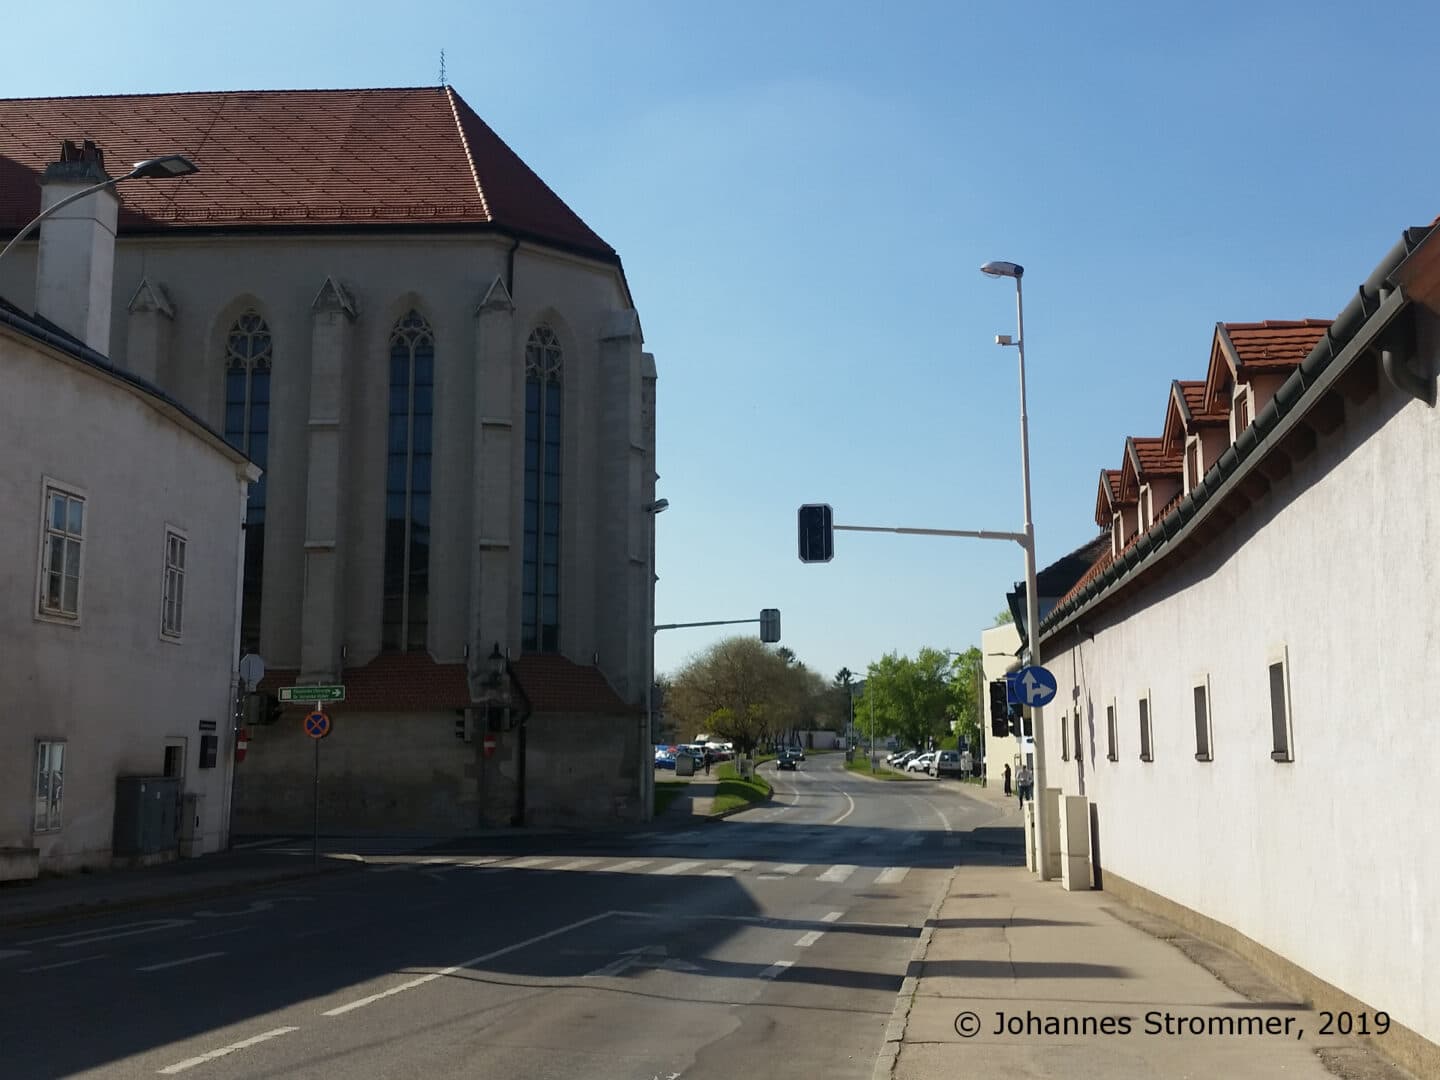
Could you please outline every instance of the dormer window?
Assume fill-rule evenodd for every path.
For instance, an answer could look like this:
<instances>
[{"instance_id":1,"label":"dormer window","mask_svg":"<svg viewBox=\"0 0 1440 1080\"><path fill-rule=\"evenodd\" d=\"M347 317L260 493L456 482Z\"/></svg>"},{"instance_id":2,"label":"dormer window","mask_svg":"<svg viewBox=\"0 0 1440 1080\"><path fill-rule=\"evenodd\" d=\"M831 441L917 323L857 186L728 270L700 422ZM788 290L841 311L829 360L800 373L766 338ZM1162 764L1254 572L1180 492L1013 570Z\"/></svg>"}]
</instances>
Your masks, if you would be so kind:
<instances>
[{"instance_id":1,"label":"dormer window","mask_svg":"<svg viewBox=\"0 0 1440 1080\"><path fill-rule=\"evenodd\" d=\"M1151 486L1147 484L1140 489L1139 498L1139 531L1146 531L1153 522L1153 496Z\"/></svg>"},{"instance_id":2,"label":"dormer window","mask_svg":"<svg viewBox=\"0 0 1440 1080\"><path fill-rule=\"evenodd\" d=\"M1193 490L1199 486L1203 477L1202 464L1202 450L1199 436L1191 436L1187 441L1185 455L1185 465L1186 487L1187 492Z\"/></svg>"},{"instance_id":3,"label":"dormer window","mask_svg":"<svg viewBox=\"0 0 1440 1080\"><path fill-rule=\"evenodd\" d=\"M1248 388L1237 388L1233 400L1233 439L1238 439L1240 435L1250 424L1249 403L1249 392Z\"/></svg>"},{"instance_id":4,"label":"dormer window","mask_svg":"<svg viewBox=\"0 0 1440 1080\"><path fill-rule=\"evenodd\" d=\"M1112 529L1112 535L1113 555L1118 556L1123 548L1123 527L1121 514L1117 513L1113 516Z\"/></svg>"}]
</instances>

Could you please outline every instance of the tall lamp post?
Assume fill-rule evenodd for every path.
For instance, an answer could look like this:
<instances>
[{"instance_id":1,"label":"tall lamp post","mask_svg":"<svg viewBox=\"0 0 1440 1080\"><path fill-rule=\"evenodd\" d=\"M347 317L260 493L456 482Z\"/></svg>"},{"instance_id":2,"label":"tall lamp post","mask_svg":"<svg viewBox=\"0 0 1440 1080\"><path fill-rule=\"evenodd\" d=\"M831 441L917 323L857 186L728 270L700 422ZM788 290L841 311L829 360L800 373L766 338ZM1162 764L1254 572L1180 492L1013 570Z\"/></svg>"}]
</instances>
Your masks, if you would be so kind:
<instances>
[{"instance_id":1,"label":"tall lamp post","mask_svg":"<svg viewBox=\"0 0 1440 1080\"><path fill-rule=\"evenodd\" d=\"M198 166L189 158L177 154L152 158L136 163L130 172L118 177L110 178L71 194L45 209L16 234L0 253L0 260L14 247L32 233L44 220L65 207L90 195L132 179L165 179L182 177L199 171Z\"/></svg>"},{"instance_id":2,"label":"tall lamp post","mask_svg":"<svg viewBox=\"0 0 1440 1080\"><path fill-rule=\"evenodd\" d=\"M991 261L981 265L980 272L993 277L1011 278L1015 281L1017 310L1017 339L1012 341L1008 335L997 335L996 343L1003 346L1015 345L1019 359L1020 420L1024 517L1027 622L1026 634L1029 665L1040 665L1041 657L1038 641L1039 624L1035 544L1031 497L1023 315L1023 265L1005 261ZM1035 813L1036 863L1040 880L1048 880L1046 839L1044 822L1045 760L1041 710L1032 707L1035 754L1034 783L1041 800Z\"/></svg>"},{"instance_id":3,"label":"tall lamp post","mask_svg":"<svg viewBox=\"0 0 1440 1080\"><path fill-rule=\"evenodd\" d=\"M654 769L652 713L654 682L655 613L654 608L655 584L656 516L668 508L669 500L661 498L646 504L641 508L649 517L649 534L646 587L647 627L651 636L647 654L646 671L644 726L639 745L639 789L641 805L641 820L647 822L653 819L653 795Z\"/></svg>"}]
</instances>

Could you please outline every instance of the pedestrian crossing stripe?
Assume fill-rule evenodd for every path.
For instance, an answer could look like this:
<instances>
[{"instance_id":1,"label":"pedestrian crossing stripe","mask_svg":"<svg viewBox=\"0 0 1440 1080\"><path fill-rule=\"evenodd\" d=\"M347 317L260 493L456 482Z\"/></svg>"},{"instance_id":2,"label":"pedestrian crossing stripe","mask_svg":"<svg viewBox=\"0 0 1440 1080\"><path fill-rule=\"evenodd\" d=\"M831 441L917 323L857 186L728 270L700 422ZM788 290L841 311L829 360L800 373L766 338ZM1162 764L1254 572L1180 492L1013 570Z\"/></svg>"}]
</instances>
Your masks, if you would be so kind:
<instances>
[{"instance_id":1,"label":"pedestrian crossing stripe","mask_svg":"<svg viewBox=\"0 0 1440 1080\"><path fill-rule=\"evenodd\" d=\"M392 862L371 865L368 869L376 873L391 873L404 870L449 873L471 870L489 873L510 869L541 869L549 871L584 871L606 873L643 873L656 876L696 876L736 878L750 876L763 881L796 880L805 870L815 870L814 879L829 884L844 884L863 869L855 864L814 865L797 863L771 864L752 861L733 861L712 867L699 860L668 861L649 859L629 859L606 865L603 857L585 857L559 861L557 856L529 856L512 859L497 856L439 861L432 859L412 863ZM874 874L873 883L879 885L896 885L904 881L912 867L903 866L872 867Z\"/></svg>"}]
</instances>

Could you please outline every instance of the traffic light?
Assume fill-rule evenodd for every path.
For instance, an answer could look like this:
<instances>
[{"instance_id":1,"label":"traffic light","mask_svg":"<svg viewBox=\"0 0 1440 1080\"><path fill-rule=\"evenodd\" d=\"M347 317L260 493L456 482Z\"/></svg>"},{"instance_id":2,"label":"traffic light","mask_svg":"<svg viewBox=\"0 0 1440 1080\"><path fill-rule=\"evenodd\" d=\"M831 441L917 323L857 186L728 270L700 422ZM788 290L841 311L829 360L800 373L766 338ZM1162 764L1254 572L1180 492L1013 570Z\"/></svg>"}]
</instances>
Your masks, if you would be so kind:
<instances>
[{"instance_id":1,"label":"traffic light","mask_svg":"<svg viewBox=\"0 0 1440 1080\"><path fill-rule=\"evenodd\" d=\"M798 517L799 558L803 563L832 561L834 552L833 535L833 510L829 504L805 504L800 507Z\"/></svg>"},{"instance_id":2,"label":"traffic light","mask_svg":"<svg viewBox=\"0 0 1440 1080\"><path fill-rule=\"evenodd\" d=\"M780 611L776 609L763 609L760 613L760 636L762 643L777 643L781 640L780 619Z\"/></svg>"},{"instance_id":3,"label":"traffic light","mask_svg":"<svg viewBox=\"0 0 1440 1080\"><path fill-rule=\"evenodd\" d=\"M1033 710L1024 710L1022 722L1022 730L1024 738L1033 738Z\"/></svg>"},{"instance_id":4,"label":"traffic light","mask_svg":"<svg viewBox=\"0 0 1440 1080\"><path fill-rule=\"evenodd\" d=\"M278 722L283 714L284 707L275 694L266 693L262 696L264 700L264 723L271 724Z\"/></svg>"},{"instance_id":5,"label":"traffic light","mask_svg":"<svg viewBox=\"0 0 1440 1080\"><path fill-rule=\"evenodd\" d=\"M1006 684L1003 679L989 681L989 692L991 728L992 737L1005 737L1009 732L1009 710Z\"/></svg>"},{"instance_id":6,"label":"traffic light","mask_svg":"<svg viewBox=\"0 0 1440 1080\"><path fill-rule=\"evenodd\" d=\"M1026 717L1024 707L1017 703L1013 703L1009 705L1008 720L1008 733L1014 737L1021 737L1022 731L1026 736L1030 736L1031 724L1030 718Z\"/></svg>"}]
</instances>

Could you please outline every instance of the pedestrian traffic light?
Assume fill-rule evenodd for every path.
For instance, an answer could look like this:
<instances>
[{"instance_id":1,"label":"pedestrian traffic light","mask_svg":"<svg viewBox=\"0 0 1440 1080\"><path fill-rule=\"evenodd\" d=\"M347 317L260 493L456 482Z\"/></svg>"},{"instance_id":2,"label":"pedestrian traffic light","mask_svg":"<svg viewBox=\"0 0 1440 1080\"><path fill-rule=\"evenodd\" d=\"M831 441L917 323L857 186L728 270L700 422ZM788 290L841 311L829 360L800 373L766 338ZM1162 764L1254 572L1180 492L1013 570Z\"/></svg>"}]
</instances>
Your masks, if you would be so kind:
<instances>
[{"instance_id":1,"label":"pedestrian traffic light","mask_svg":"<svg viewBox=\"0 0 1440 1080\"><path fill-rule=\"evenodd\" d=\"M832 560L834 552L833 541L833 510L829 504L805 504L800 507L798 515L799 557L802 562L827 562Z\"/></svg>"},{"instance_id":2,"label":"pedestrian traffic light","mask_svg":"<svg viewBox=\"0 0 1440 1080\"><path fill-rule=\"evenodd\" d=\"M1009 712L1006 684L1004 680L990 680L989 690L991 729L992 737L1005 737L1009 732L1008 718Z\"/></svg>"},{"instance_id":3,"label":"pedestrian traffic light","mask_svg":"<svg viewBox=\"0 0 1440 1080\"><path fill-rule=\"evenodd\" d=\"M781 640L780 619L780 611L776 609L763 609L760 613L760 636L762 643L776 643Z\"/></svg>"}]
</instances>

